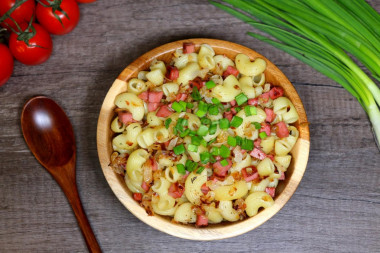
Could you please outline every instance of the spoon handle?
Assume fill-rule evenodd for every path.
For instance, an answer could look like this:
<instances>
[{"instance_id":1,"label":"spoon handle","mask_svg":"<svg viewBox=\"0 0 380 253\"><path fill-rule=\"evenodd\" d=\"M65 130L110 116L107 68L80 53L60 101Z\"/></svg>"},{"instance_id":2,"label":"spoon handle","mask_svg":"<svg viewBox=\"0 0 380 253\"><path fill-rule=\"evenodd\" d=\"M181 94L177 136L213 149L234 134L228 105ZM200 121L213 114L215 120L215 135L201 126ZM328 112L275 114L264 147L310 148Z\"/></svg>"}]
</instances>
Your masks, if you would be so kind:
<instances>
[{"instance_id":1,"label":"spoon handle","mask_svg":"<svg viewBox=\"0 0 380 253\"><path fill-rule=\"evenodd\" d=\"M76 183L75 177L74 179L68 179L58 182L66 196L73 210L86 243L88 248L89 252L102 252L92 229L82 206ZM63 179L62 177L59 179Z\"/></svg>"}]
</instances>

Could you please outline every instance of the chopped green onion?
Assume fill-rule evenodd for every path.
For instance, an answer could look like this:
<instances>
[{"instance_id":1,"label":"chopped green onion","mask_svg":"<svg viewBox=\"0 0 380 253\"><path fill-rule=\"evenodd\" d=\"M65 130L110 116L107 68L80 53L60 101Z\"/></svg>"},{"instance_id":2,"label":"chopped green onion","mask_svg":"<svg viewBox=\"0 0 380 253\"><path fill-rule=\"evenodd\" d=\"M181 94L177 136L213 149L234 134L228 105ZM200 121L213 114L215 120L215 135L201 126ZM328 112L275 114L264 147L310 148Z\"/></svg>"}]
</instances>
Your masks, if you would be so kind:
<instances>
[{"instance_id":1,"label":"chopped green onion","mask_svg":"<svg viewBox=\"0 0 380 253\"><path fill-rule=\"evenodd\" d=\"M200 101L198 107L198 111L197 109L196 115L201 118L202 117L207 113L208 108L207 104L202 101Z\"/></svg>"},{"instance_id":2,"label":"chopped green onion","mask_svg":"<svg viewBox=\"0 0 380 253\"><path fill-rule=\"evenodd\" d=\"M246 116L256 115L257 113L257 108L253 106L245 106L244 108Z\"/></svg>"},{"instance_id":3,"label":"chopped green onion","mask_svg":"<svg viewBox=\"0 0 380 253\"><path fill-rule=\"evenodd\" d=\"M242 143L243 138L239 136L234 137L236 138L237 145L239 145L239 147Z\"/></svg>"},{"instance_id":4,"label":"chopped green onion","mask_svg":"<svg viewBox=\"0 0 380 253\"><path fill-rule=\"evenodd\" d=\"M212 98L212 103L215 104L220 104L220 100L216 98Z\"/></svg>"},{"instance_id":5,"label":"chopped green onion","mask_svg":"<svg viewBox=\"0 0 380 253\"><path fill-rule=\"evenodd\" d=\"M186 174L186 170L184 165L182 164L178 164L176 165L178 173L183 175Z\"/></svg>"},{"instance_id":6,"label":"chopped green onion","mask_svg":"<svg viewBox=\"0 0 380 253\"><path fill-rule=\"evenodd\" d=\"M201 140L202 142L203 138L198 136L192 136L191 139L191 144L198 146L201 145Z\"/></svg>"},{"instance_id":7,"label":"chopped green onion","mask_svg":"<svg viewBox=\"0 0 380 253\"><path fill-rule=\"evenodd\" d=\"M245 150L253 150L254 143L253 140L247 139L243 139L241 144L241 148Z\"/></svg>"},{"instance_id":8,"label":"chopped green onion","mask_svg":"<svg viewBox=\"0 0 380 253\"><path fill-rule=\"evenodd\" d=\"M207 152L203 152L201 153L200 154L200 160L202 164L207 164L209 162L211 155L211 153Z\"/></svg>"},{"instance_id":9,"label":"chopped green onion","mask_svg":"<svg viewBox=\"0 0 380 253\"><path fill-rule=\"evenodd\" d=\"M230 155L230 150L227 146L223 145L220 147L220 152L219 150L220 156L222 156L224 158L228 158Z\"/></svg>"},{"instance_id":10,"label":"chopped green onion","mask_svg":"<svg viewBox=\"0 0 380 253\"><path fill-rule=\"evenodd\" d=\"M183 138L188 135L189 135L190 131L190 129L186 129L186 130L180 133L180 137Z\"/></svg>"},{"instance_id":11,"label":"chopped green onion","mask_svg":"<svg viewBox=\"0 0 380 253\"><path fill-rule=\"evenodd\" d=\"M192 98L196 101L198 101L202 99L202 98L197 87L195 85L193 88L193 92L191 94Z\"/></svg>"},{"instance_id":12,"label":"chopped green onion","mask_svg":"<svg viewBox=\"0 0 380 253\"><path fill-rule=\"evenodd\" d=\"M236 128L240 126L242 124L243 120L241 117L235 116L234 116L231 121L230 124L231 127L235 127Z\"/></svg>"},{"instance_id":13,"label":"chopped green onion","mask_svg":"<svg viewBox=\"0 0 380 253\"><path fill-rule=\"evenodd\" d=\"M179 155L185 152L185 148L183 144L181 144L173 148L174 153L177 155Z\"/></svg>"},{"instance_id":14,"label":"chopped green onion","mask_svg":"<svg viewBox=\"0 0 380 253\"><path fill-rule=\"evenodd\" d=\"M213 139L207 143L207 147L208 146L216 141L216 138Z\"/></svg>"},{"instance_id":15,"label":"chopped green onion","mask_svg":"<svg viewBox=\"0 0 380 253\"><path fill-rule=\"evenodd\" d=\"M236 107L234 108L236 113L237 113L242 109L240 107Z\"/></svg>"},{"instance_id":16,"label":"chopped green onion","mask_svg":"<svg viewBox=\"0 0 380 253\"><path fill-rule=\"evenodd\" d=\"M186 159L185 166L187 169L187 171L190 166L191 166L192 162L191 160L187 160Z\"/></svg>"},{"instance_id":17,"label":"chopped green onion","mask_svg":"<svg viewBox=\"0 0 380 253\"><path fill-rule=\"evenodd\" d=\"M187 103L183 101L179 101L179 103L182 107L184 112L186 110L187 104Z\"/></svg>"},{"instance_id":18,"label":"chopped green onion","mask_svg":"<svg viewBox=\"0 0 380 253\"><path fill-rule=\"evenodd\" d=\"M191 172L195 169L196 169L198 165L197 163L190 160L187 160L185 164L186 168L189 172Z\"/></svg>"},{"instance_id":19,"label":"chopped green onion","mask_svg":"<svg viewBox=\"0 0 380 253\"><path fill-rule=\"evenodd\" d=\"M177 112L181 112L185 110L185 109L180 103L176 102L175 101L172 105L172 109L176 111Z\"/></svg>"},{"instance_id":20,"label":"chopped green onion","mask_svg":"<svg viewBox=\"0 0 380 253\"><path fill-rule=\"evenodd\" d=\"M215 87L216 85L214 81L210 80L211 81L206 82L206 84L205 84L207 88L207 89L211 89Z\"/></svg>"},{"instance_id":21,"label":"chopped green onion","mask_svg":"<svg viewBox=\"0 0 380 253\"><path fill-rule=\"evenodd\" d=\"M235 97L235 99L238 106L239 104L239 106L243 104L248 101L248 100L247 96L243 93L240 93L240 94Z\"/></svg>"},{"instance_id":22,"label":"chopped green onion","mask_svg":"<svg viewBox=\"0 0 380 253\"><path fill-rule=\"evenodd\" d=\"M234 147L237 145L237 141L235 137L229 136L228 135L227 144Z\"/></svg>"},{"instance_id":23,"label":"chopped green onion","mask_svg":"<svg viewBox=\"0 0 380 253\"><path fill-rule=\"evenodd\" d=\"M219 110L217 105L213 105L209 107L208 112L210 115L217 115L219 114Z\"/></svg>"},{"instance_id":24,"label":"chopped green onion","mask_svg":"<svg viewBox=\"0 0 380 253\"><path fill-rule=\"evenodd\" d=\"M223 118L219 120L219 125L220 129L228 129L230 124L229 120L225 118Z\"/></svg>"},{"instance_id":25,"label":"chopped green onion","mask_svg":"<svg viewBox=\"0 0 380 253\"><path fill-rule=\"evenodd\" d=\"M189 144L188 147L188 151L195 152L199 151L198 150L198 146L197 145Z\"/></svg>"},{"instance_id":26,"label":"chopped green onion","mask_svg":"<svg viewBox=\"0 0 380 253\"><path fill-rule=\"evenodd\" d=\"M260 131L259 136L261 139L265 139L267 136L266 132L261 132Z\"/></svg>"},{"instance_id":27,"label":"chopped green onion","mask_svg":"<svg viewBox=\"0 0 380 253\"><path fill-rule=\"evenodd\" d=\"M222 159L224 160L220 161L220 164L224 167L228 165L228 161L226 159Z\"/></svg>"},{"instance_id":28,"label":"chopped green onion","mask_svg":"<svg viewBox=\"0 0 380 253\"><path fill-rule=\"evenodd\" d=\"M214 156L218 156L220 153L220 149L217 147L213 147L211 150L211 154Z\"/></svg>"},{"instance_id":29,"label":"chopped green onion","mask_svg":"<svg viewBox=\"0 0 380 253\"><path fill-rule=\"evenodd\" d=\"M212 124L209 129L209 134L212 135L216 133L217 129L217 125L213 124Z\"/></svg>"},{"instance_id":30,"label":"chopped green onion","mask_svg":"<svg viewBox=\"0 0 380 253\"><path fill-rule=\"evenodd\" d=\"M202 139L201 141L201 145L205 147L207 147L207 144L206 140Z\"/></svg>"},{"instance_id":31,"label":"chopped green onion","mask_svg":"<svg viewBox=\"0 0 380 253\"><path fill-rule=\"evenodd\" d=\"M205 167L202 166L198 168L196 172L197 174L201 174L205 168Z\"/></svg>"},{"instance_id":32,"label":"chopped green onion","mask_svg":"<svg viewBox=\"0 0 380 253\"><path fill-rule=\"evenodd\" d=\"M206 125L211 125L211 120L209 118L203 117L205 118L201 118L201 124Z\"/></svg>"},{"instance_id":33,"label":"chopped green onion","mask_svg":"<svg viewBox=\"0 0 380 253\"><path fill-rule=\"evenodd\" d=\"M186 108L191 109L195 106L194 105L193 103L186 103Z\"/></svg>"},{"instance_id":34,"label":"chopped green onion","mask_svg":"<svg viewBox=\"0 0 380 253\"><path fill-rule=\"evenodd\" d=\"M257 122L253 122L252 124L254 124L256 130L257 128L257 130L261 129L261 124Z\"/></svg>"},{"instance_id":35,"label":"chopped green onion","mask_svg":"<svg viewBox=\"0 0 380 253\"><path fill-rule=\"evenodd\" d=\"M169 118L165 120L164 124L166 128L167 129L168 129L170 124L172 121L172 120L173 119Z\"/></svg>"},{"instance_id":36,"label":"chopped green onion","mask_svg":"<svg viewBox=\"0 0 380 253\"><path fill-rule=\"evenodd\" d=\"M202 125L198 128L197 133L199 136L206 136L208 132L209 128L205 125Z\"/></svg>"}]
</instances>

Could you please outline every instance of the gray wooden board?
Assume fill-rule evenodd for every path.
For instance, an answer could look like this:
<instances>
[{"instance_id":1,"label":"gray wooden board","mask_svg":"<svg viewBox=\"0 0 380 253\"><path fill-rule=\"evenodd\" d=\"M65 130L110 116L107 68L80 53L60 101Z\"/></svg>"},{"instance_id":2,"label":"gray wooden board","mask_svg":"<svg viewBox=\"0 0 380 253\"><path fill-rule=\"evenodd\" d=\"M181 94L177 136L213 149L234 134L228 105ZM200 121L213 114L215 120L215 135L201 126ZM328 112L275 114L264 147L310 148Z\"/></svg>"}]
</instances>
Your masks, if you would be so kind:
<instances>
[{"instance_id":1,"label":"gray wooden board","mask_svg":"<svg viewBox=\"0 0 380 253\"><path fill-rule=\"evenodd\" d=\"M254 39L244 34L252 28L201 0L185 1L156 0L152 1L100 0L94 3L80 6L81 19L77 28L70 34L63 36L53 36L54 51L50 60L43 65L31 67L16 62L13 77L0 90L0 252L87 252L86 247L70 207L59 187L33 157L23 139L20 126L20 112L25 101L33 96L42 94L52 97L63 107L72 121L77 141L77 181L83 204L101 247L106 252L244 252L251 251L276 252L380 252L380 155L375 145L366 115L356 100L337 84L286 54ZM140 55L164 43L194 37L216 38L235 42L251 48L266 56L282 70L294 84L304 103L310 123L311 137L311 151L306 173L297 191L285 207L269 221L253 231L234 238L211 242L197 242L180 239L162 233L146 225L133 216L114 196L103 175L98 160L96 146L96 123L101 104L108 89L121 70ZM373 0L371 4L380 12L380 2Z\"/></svg>"}]
</instances>

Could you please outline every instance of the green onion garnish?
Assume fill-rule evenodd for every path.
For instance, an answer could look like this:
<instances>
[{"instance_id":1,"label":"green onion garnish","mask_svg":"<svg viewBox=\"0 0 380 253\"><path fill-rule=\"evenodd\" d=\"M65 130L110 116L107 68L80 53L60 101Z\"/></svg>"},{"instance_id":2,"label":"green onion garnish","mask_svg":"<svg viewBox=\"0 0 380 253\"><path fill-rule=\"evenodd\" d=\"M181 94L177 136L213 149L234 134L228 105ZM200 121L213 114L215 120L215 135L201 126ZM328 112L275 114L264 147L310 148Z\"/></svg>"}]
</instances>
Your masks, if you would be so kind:
<instances>
[{"instance_id":1,"label":"green onion garnish","mask_svg":"<svg viewBox=\"0 0 380 253\"><path fill-rule=\"evenodd\" d=\"M179 101L179 103L182 107L184 112L186 110L187 104L187 103L183 101Z\"/></svg>"},{"instance_id":2,"label":"green onion garnish","mask_svg":"<svg viewBox=\"0 0 380 253\"><path fill-rule=\"evenodd\" d=\"M174 153L177 155L179 155L185 152L185 148L183 144L181 144L173 148Z\"/></svg>"},{"instance_id":3,"label":"green onion garnish","mask_svg":"<svg viewBox=\"0 0 380 253\"><path fill-rule=\"evenodd\" d=\"M267 136L266 132L261 132L260 131L259 136L261 139L265 139Z\"/></svg>"},{"instance_id":4,"label":"green onion garnish","mask_svg":"<svg viewBox=\"0 0 380 253\"><path fill-rule=\"evenodd\" d=\"M200 160L202 164L207 164L209 162L211 155L211 153L207 152L203 152L201 153L200 154Z\"/></svg>"},{"instance_id":5,"label":"green onion garnish","mask_svg":"<svg viewBox=\"0 0 380 253\"><path fill-rule=\"evenodd\" d=\"M183 138L188 135L189 135L190 131L190 129L186 129L186 130L180 133L180 137Z\"/></svg>"},{"instance_id":6,"label":"green onion garnish","mask_svg":"<svg viewBox=\"0 0 380 253\"><path fill-rule=\"evenodd\" d=\"M257 108L253 106L245 106L244 108L246 116L256 115L257 113Z\"/></svg>"},{"instance_id":7,"label":"green onion garnish","mask_svg":"<svg viewBox=\"0 0 380 253\"><path fill-rule=\"evenodd\" d=\"M219 110L217 105L213 105L209 107L208 112L210 115L217 115L219 114Z\"/></svg>"},{"instance_id":8,"label":"green onion garnish","mask_svg":"<svg viewBox=\"0 0 380 253\"><path fill-rule=\"evenodd\" d=\"M215 104L220 104L220 100L216 98L212 98L212 103Z\"/></svg>"},{"instance_id":9,"label":"green onion garnish","mask_svg":"<svg viewBox=\"0 0 380 253\"><path fill-rule=\"evenodd\" d=\"M241 105L248 101L248 100L247 96L243 93L241 93L235 97L235 100L237 104L238 105L240 106Z\"/></svg>"},{"instance_id":10,"label":"green onion garnish","mask_svg":"<svg viewBox=\"0 0 380 253\"><path fill-rule=\"evenodd\" d=\"M228 135L227 144L234 147L237 145L237 141L235 137L229 136Z\"/></svg>"},{"instance_id":11,"label":"green onion garnish","mask_svg":"<svg viewBox=\"0 0 380 253\"><path fill-rule=\"evenodd\" d=\"M253 150L254 142L252 140L248 139L243 139L241 144L241 148L245 150Z\"/></svg>"},{"instance_id":12,"label":"green onion garnish","mask_svg":"<svg viewBox=\"0 0 380 253\"><path fill-rule=\"evenodd\" d=\"M235 116L234 116L231 121L230 124L231 127L235 127L236 128L240 126L242 124L243 120L241 117Z\"/></svg>"},{"instance_id":13,"label":"green onion garnish","mask_svg":"<svg viewBox=\"0 0 380 253\"><path fill-rule=\"evenodd\" d=\"M188 147L188 151L195 152L199 151L198 150L198 146L197 145L189 144Z\"/></svg>"},{"instance_id":14,"label":"green onion garnish","mask_svg":"<svg viewBox=\"0 0 380 253\"><path fill-rule=\"evenodd\" d=\"M219 120L219 125L220 129L228 129L230 124L229 120L225 118Z\"/></svg>"},{"instance_id":15,"label":"green onion garnish","mask_svg":"<svg viewBox=\"0 0 380 253\"><path fill-rule=\"evenodd\" d=\"M211 150L211 154L214 156L218 156L220 153L220 149L217 147L213 147Z\"/></svg>"},{"instance_id":16,"label":"green onion garnish","mask_svg":"<svg viewBox=\"0 0 380 253\"><path fill-rule=\"evenodd\" d=\"M212 124L209 129L209 134L212 135L216 133L217 129L217 125L213 124Z\"/></svg>"},{"instance_id":17,"label":"green onion garnish","mask_svg":"<svg viewBox=\"0 0 380 253\"><path fill-rule=\"evenodd\" d=\"M207 143L208 146L216 141L216 138L213 139Z\"/></svg>"},{"instance_id":18,"label":"green onion garnish","mask_svg":"<svg viewBox=\"0 0 380 253\"><path fill-rule=\"evenodd\" d=\"M257 128L257 130L261 129L261 124L257 122L253 122L252 124L254 124L256 130Z\"/></svg>"},{"instance_id":19,"label":"green onion garnish","mask_svg":"<svg viewBox=\"0 0 380 253\"><path fill-rule=\"evenodd\" d=\"M227 146L223 145L218 149L220 149L219 154L221 156L224 158L228 158L230 155L230 150Z\"/></svg>"},{"instance_id":20,"label":"green onion garnish","mask_svg":"<svg viewBox=\"0 0 380 253\"><path fill-rule=\"evenodd\" d=\"M173 119L169 118L165 120L164 124L166 128L167 129L168 129L170 124L172 121L172 120Z\"/></svg>"},{"instance_id":21,"label":"green onion garnish","mask_svg":"<svg viewBox=\"0 0 380 253\"><path fill-rule=\"evenodd\" d=\"M175 101L172 105L172 109L176 111L177 112L181 112L185 110L185 109L180 103L176 102Z\"/></svg>"},{"instance_id":22,"label":"green onion garnish","mask_svg":"<svg viewBox=\"0 0 380 253\"><path fill-rule=\"evenodd\" d=\"M197 109L196 115L201 118L202 117L206 114L208 109L208 105L202 101L200 101L198 107L198 111Z\"/></svg>"},{"instance_id":23,"label":"green onion garnish","mask_svg":"<svg viewBox=\"0 0 380 253\"><path fill-rule=\"evenodd\" d=\"M211 120L209 118L203 117L205 118L201 118L201 124L206 125L210 125L211 124Z\"/></svg>"},{"instance_id":24,"label":"green onion garnish","mask_svg":"<svg viewBox=\"0 0 380 253\"><path fill-rule=\"evenodd\" d=\"M202 140L203 140L203 138L198 136L192 136L191 139L191 144L198 146L200 145Z\"/></svg>"},{"instance_id":25,"label":"green onion garnish","mask_svg":"<svg viewBox=\"0 0 380 253\"><path fill-rule=\"evenodd\" d=\"M190 130L189 134L188 135L192 137L196 135L196 131Z\"/></svg>"},{"instance_id":26,"label":"green onion garnish","mask_svg":"<svg viewBox=\"0 0 380 253\"><path fill-rule=\"evenodd\" d=\"M186 103L186 108L191 109L195 106L194 105L193 103Z\"/></svg>"},{"instance_id":27,"label":"green onion garnish","mask_svg":"<svg viewBox=\"0 0 380 253\"><path fill-rule=\"evenodd\" d=\"M202 166L198 168L196 172L197 174L201 174L205 168L205 167Z\"/></svg>"},{"instance_id":28,"label":"green onion garnish","mask_svg":"<svg viewBox=\"0 0 380 253\"><path fill-rule=\"evenodd\" d=\"M205 147L207 147L207 144L206 140L202 139L201 141L201 145Z\"/></svg>"},{"instance_id":29,"label":"green onion garnish","mask_svg":"<svg viewBox=\"0 0 380 253\"><path fill-rule=\"evenodd\" d=\"M193 88L193 92L191 94L192 98L196 101L198 101L202 99L202 98L197 87L195 85Z\"/></svg>"},{"instance_id":30,"label":"green onion garnish","mask_svg":"<svg viewBox=\"0 0 380 253\"><path fill-rule=\"evenodd\" d=\"M216 85L214 81L210 80L207 82L206 82L205 86L206 84L207 89L211 89L215 87Z\"/></svg>"},{"instance_id":31,"label":"green onion garnish","mask_svg":"<svg viewBox=\"0 0 380 253\"><path fill-rule=\"evenodd\" d=\"M206 136L208 132L209 128L205 125L202 125L198 128L197 133L199 136Z\"/></svg>"},{"instance_id":32,"label":"green onion garnish","mask_svg":"<svg viewBox=\"0 0 380 253\"><path fill-rule=\"evenodd\" d=\"M236 112L237 113L242 109L240 107L236 107L234 108Z\"/></svg>"},{"instance_id":33,"label":"green onion garnish","mask_svg":"<svg viewBox=\"0 0 380 253\"><path fill-rule=\"evenodd\" d=\"M223 167L228 165L228 161L226 159L222 159L224 160L220 161L220 163Z\"/></svg>"},{"instance_id":34,"label":"green onion garnish","mask_svg":"<svg viewBox=\"0 0 380 253\"><path fill-rule=\"evenodd\" d=\"M182 164L178 164L176 165L178 173L182 174L182 175L186 174L186 170L184 165Z\"/></svg>"},{"instance_id":35,"label":"green onion garnish","mask_svg":"<svg viewBox=\"0 0 380 253\"><path fill-rule=\"evenodd\" d=\"M191 172L195 169L196 169L198 165L197 163L190 160L187 160L185 166L186 164L186 169L190 172Z\"/></svg>"},{"instance_id":36,"label":"green onion garnish","mask_svg":"<svg viewBox=\"0 0 380 253\"><path fill-rule=\"evenodd\" d=\"M236 138L237 145L241 145L242 143L243 138L239 136L234 137Z\"/></svg>"}]
</instances>

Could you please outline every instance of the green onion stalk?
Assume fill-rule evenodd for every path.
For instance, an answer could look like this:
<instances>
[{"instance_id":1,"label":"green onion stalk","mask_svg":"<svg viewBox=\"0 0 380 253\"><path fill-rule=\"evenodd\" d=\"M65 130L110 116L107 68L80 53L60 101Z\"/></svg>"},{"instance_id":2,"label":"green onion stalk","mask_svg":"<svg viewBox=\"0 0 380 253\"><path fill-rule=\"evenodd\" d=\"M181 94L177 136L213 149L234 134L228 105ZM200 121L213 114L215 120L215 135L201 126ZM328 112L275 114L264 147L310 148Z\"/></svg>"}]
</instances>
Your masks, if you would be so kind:
<instances>
[{"instance_id":1,"label":"green onion stalk","mask_svg":"<svg viewBox=\"0 0 380 253\"><path fill-rule=\"evenodd\" d=\"M279 49L284 51L310 66L340 84L353 96L358 100L370 119L378 148L380 149L380 90L374 79L380 80L380 15L364 0L300 0L294 1L272 0L222 0L218 1L210 1L210 3L269 35L265 36L248 31L248 35L265 42ZM373 80L354 62L353 57L363 64L371 75ZM350 53L351 57L346 53Z\"/></svg>"}]
</instances>

